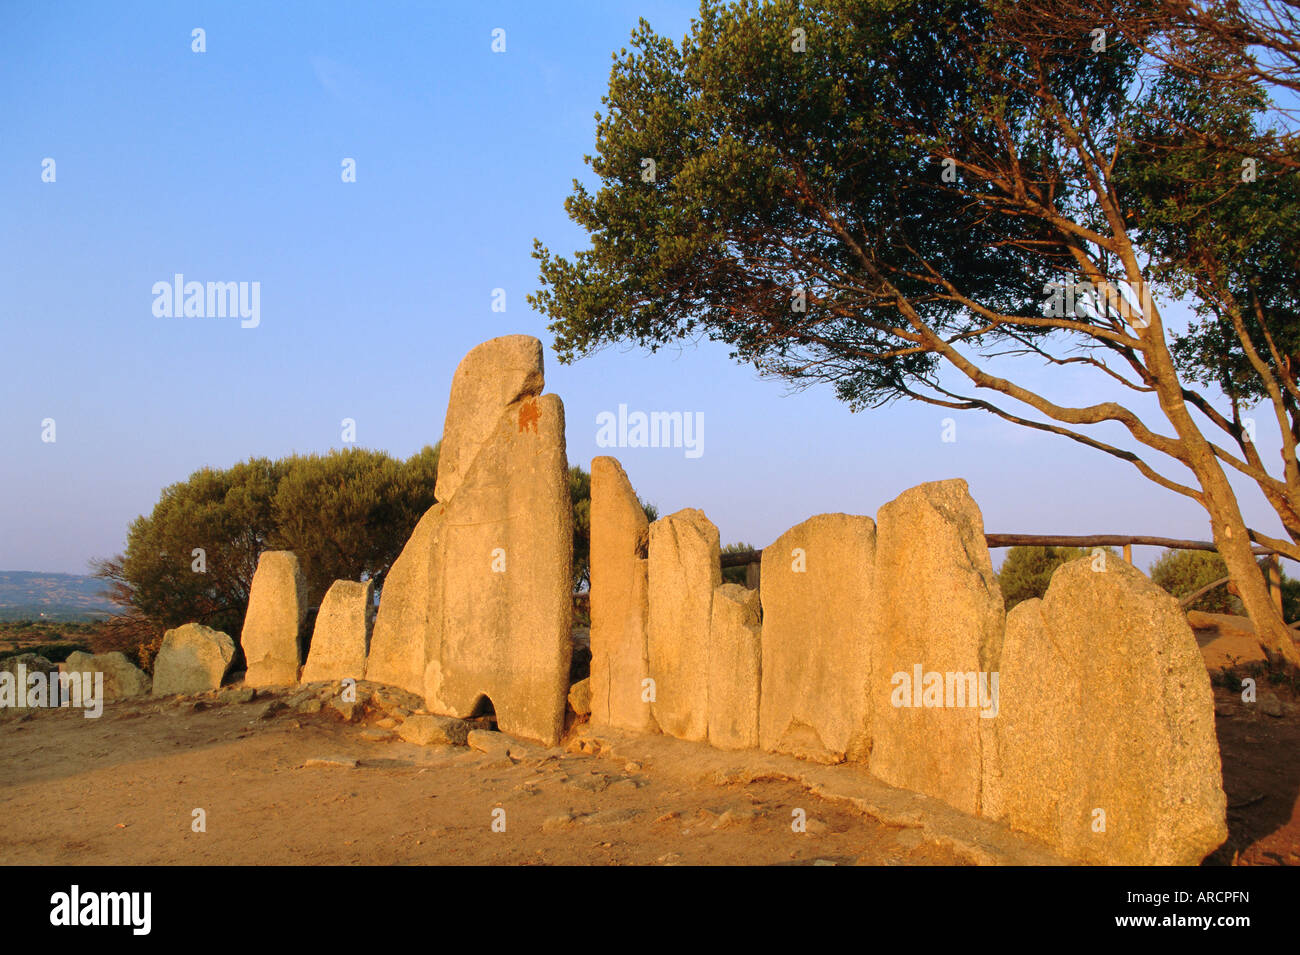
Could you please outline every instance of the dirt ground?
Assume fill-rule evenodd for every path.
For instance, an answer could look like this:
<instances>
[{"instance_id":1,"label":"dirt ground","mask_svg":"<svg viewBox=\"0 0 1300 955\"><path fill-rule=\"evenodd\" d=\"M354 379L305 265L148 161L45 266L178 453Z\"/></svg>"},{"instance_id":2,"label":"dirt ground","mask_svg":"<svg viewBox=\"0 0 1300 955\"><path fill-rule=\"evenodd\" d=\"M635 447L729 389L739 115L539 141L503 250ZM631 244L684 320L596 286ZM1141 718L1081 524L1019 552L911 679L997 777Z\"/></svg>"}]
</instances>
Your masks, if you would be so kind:
<instances>
[{"instance_id":1,"label":"dirt ground","mask_svg":"<svg viewBox=\"0 0 1300 955\"><path fill-rule=\"evenodd\" d=\"M196 712L194 701L110 704L96 721L74 710L48 710L0 722L0 864L167 864L955 864L964 860L911 827L882 826L787 779L712 784L707 747L699 747L700 764L674 759L642 765L621 758L539 749L518 762L459 747L367 740L365 727L321 715L258 717L266 703L217 705ZM804 809L807 832L792 831L793 810ZM192 832L197 808L206 813L206 832ZM343 764L306 766L317 758Z\"/></svg>"},{"instance_id":2,"label":"dirt ground","mask_svg":"<svg viewBox=\"0 0 1300 955\"><path fill-rule=\"evenodd\" d=\"M0 864L758 864L932 865L1060 862L1022 837L841 768L754 753L735 754L661 737L584 745L591 753L521 746L495 756L462 747L413 745L377 724L383 713L369 711L349 723L333 711L301 713L286 694L260 693L252 703L220 702L221 695L108 704L99 720L74 709L0 712ZM1228 804L1229 840L1205 861L1210 865L1292 865L1300 863L1300 708L1291 686L1259 680L1260 694L1276 696L1278 717L1242 700L1238 684L1220 676L1215 684L1216 718ZM804 811L807 831L794 831L795 809ZM196 810L202 810L205 831L196 831Z\"/></svg>"}]
</instances>

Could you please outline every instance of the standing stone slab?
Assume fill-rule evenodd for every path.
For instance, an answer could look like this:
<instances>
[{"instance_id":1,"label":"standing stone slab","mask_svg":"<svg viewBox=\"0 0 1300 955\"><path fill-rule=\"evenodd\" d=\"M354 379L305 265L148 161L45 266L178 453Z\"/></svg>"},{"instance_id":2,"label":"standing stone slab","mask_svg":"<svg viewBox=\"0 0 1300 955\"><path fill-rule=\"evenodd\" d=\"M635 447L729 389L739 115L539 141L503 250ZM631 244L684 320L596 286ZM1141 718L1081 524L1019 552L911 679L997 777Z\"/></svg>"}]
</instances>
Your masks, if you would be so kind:
<instances>
[{"instance_id":1,"label":"standing stone slab","mask_svg":"<svg viewBox=\"0 0 1300 955\"><path fill-rule=\"evenodd\" d=\"M649 701L644 700L644 682L649 676L647 649L647 576L648 519L622 467L614 457L594 457L591 468L590 600L591 614L591 724L595 727L610 727L644 734L657 732Z\"/></svg>"},{"instance_id":2,"label":"standing stone slab","mask_svg":"<svg viewBox=\"0 0 1300 955\"><path fill-rule=\"evenodd\" d=\"M1089 556L1057 568L1044 599L1027 600L1010 611L1002 657L1001 711L997 720L1001 774L988 779L991 815L1043 840L1072 858L1092 863L1134 865L1196 865L1228 837L1210 680L1194 637L1176 600L1124 561L1104 557L1101 571Z\"/></svg>"},{"instance_id":3,"label":"standing stone slab","mask_svg":"<svg viewBox=\"0 0 1300 955\"><path fill-rule=\"evenodd\" d=\"M759 592L735 584L723 584L714 590L709 642L708 715L708 740L713 747L728 750L758 749L759 744L759 714L762 656Z\"/></svg>"},{"instance_id":4,"label":"standing stone slab","mask_svg":"<svg viewBox=\"0 0 1300 955\"><path fill-rule=\"evenodd\" d=\"M871 747L866 693L870 682L873 648L878 641L876 616L876 526L870 517L842 514L822 514L796 525L763 551L760 576L763 613L760 742L763 749L828 763L865 759Z\"/></svg>"},{"instance_id":5,"label":"standing stone slab","mask_svg":"<svg viewBox=\"0 0 1300 955\"><path fill-rule=\"evenodd\" d=\"M711 625L713 592L721 583L719 531L699 509L685 509L649 525L649 559L648 660L655 693L653 715L662 732L686 740L704 741L708 734L708 638Z\"/></svg>"},{"instance_id":6,"label":"standing stone slab","mask_svg":"<svg viewBox=\"0 0 1300 955\"><path fill-rule=\"evenodd\" d=\"M336 681L348 678L361 681L365 675L367 653L374 617L373 581L360 582L339 580L333 583L325 596L318 611L307 661L302 673L301 682Z\"/></svg>"},{"instance_id":7,"label":"standing stone slab","mask_svg":"<svg viewBox=\"0 0 1300 955\"><path fill-rule=\"evenodd\" d=\"M471 716L486 698L491 700L501 732L556 745L563 728L570 665L572 597L572 508L565 451L563 406L558 396L527 397L507 407L445 508L441 564L440 629L425 637L429 652L423 685L428 707L436 713L464 718Z\"/></svg>"},{"instance_id":8,"label":"standing stone slab","mask_svg":"<svg viewBox=\"0 0 1300 955\"><path fill-rule=\"evenodd\" d=\"M160 649L155 659L152 690L154 696L200 693L219 688L234 656L235 644L227 634L196 623L190 623L166 632Z\"/></svg>"},{"instance_id":9,"label":"standing stone slab","mask_svg":"<svg viewBox=\"0 0 1300 955\"><path fill-rule=\"evenodd\" d=\"M442 574L441 570L444 505L439 503L432 506L422 517L386 577L372 634L366 668L366 680L401 688L420 696L424 696L424 675L430 650L427 643L431 628L435 633L440 626Z\"/></svg>"},{"instance_id":10,"label":"standing stone slab","mask_svg":"<svg viewBox=\"0 0 1300 955\"><path fill-rule=\"evenodd\" d=\"M297 684L302 650L301 629L308 610L307 584L295 555L288 551L268 551L261 554L250 590L249 604L241 635L241 643L247 662L245 684L254 687Z\"/></svg>"},{"instance_id":11,"label":"standing stone slab","mask_svg":"<svg viewBox=\"0 0 1300 955\"><path fill-rule=\"evenodd\" d=\"M70 654L63 665L66 672L103 673L103 693L106 701L111 701L149 695L152 685L151 678L127 659L120 651L94 655L78 651Z\"/></svg>"},{"instance_id":12,"label":"standing stone slab","mask_svg":"<svg viewBox=\"0 0 1300 955\"><path fill-rule=\"evenodd\" d=\"M455 495L483 445L495 431L504 409L525 398L539 396L544 386L543 350L540 340L531 336L512 335L495 338L476 346L460 362L453 377L439 457L435 497L440 502L447 502Z\"/></svg>"},{"instance_id":13,"label":"standing stone slab","mask_svg":"<svg viewBox=\"0 0 1300 955\"><path fill-rule=\"evenodd\" d=\"M884 782L939 798L963 812L980 814L982 781L987 771L996 774L994 673L998 670L1005 615L1003 601L984 538L982 517L963 479L922 484L905 492L878 511L876 560L879 636L870 689L872 738L870 772ZM982 709L977 698L982 673L991 705ZM918 693L915 685L918 666L923 689L933 689L935 679L941 681L938 693Z\"/></svg>"}]
</instances>

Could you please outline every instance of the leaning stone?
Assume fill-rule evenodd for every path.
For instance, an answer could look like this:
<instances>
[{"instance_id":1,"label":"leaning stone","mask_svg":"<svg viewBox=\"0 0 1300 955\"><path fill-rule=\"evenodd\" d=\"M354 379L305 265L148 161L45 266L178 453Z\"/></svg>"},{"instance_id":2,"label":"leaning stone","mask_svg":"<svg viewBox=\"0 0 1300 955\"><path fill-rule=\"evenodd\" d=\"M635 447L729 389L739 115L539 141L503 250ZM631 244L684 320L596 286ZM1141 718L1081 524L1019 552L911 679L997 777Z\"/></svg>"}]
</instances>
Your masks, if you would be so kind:
<instances>
[{"instance_id":1,"label":"leaning stone","mask_svg":"<svg viewBox=\"0 0 1300 955\"><path fill-rule=\"evenodd\" d=\"M373 581L358 582L339 580L331 585L318 611L307 661L302 671L301 682L335 681L347 678L360 680L365 676L367 652L374 618Z\"/></svg>"},{"instance_id":2,"label":"leaning stone","mask_svg":"<svg viewBox=\"0 0 1300 955\"><path fill-rule=\"evenodd\" d=\"M436 504L423 515L389 572L385 581L373 630L365 676L367 680L402 689L423 699L425 671L431 630L440 626L441 605L444 504Z\"/></svg>"},{"instance_id":3,"label":"leaning stone","mask_svg":"<svg viewBox=\"0 0 1300 955\"><path fill-rule=\"evenodd\" d=\"M594 457L591 468L590 567L592 725L645 734L658 732L645 690L649 673L647 639L648 607L647 574L648 522L644 511L620 463L611 456Z\"/></svg>"},{"instance_id":4,"label":"leaning stone","mask_svg":"<svg viewBox=\"0 0 1300 955\"><path fill-rule=\"evenodd\" d=\"M460 719L429 715L411 715L403 722L398 731L403 740L420 745L429 745L438 744L462 746L466 744L470 724Z\"/></svg>"},{"instance_id":5,"label":"leaning stone","mask_svg":"<svg viewBox=\"0 0 1300 955\"><path fill-rule=\"evenodd\" d=\"M708 741L715 748L730 750L755 749L759 747L759 713L762 654L759 592L734 584L723 584L714 590L708 652Z\"/></svg>"},{"instance_id":6,"label":"leaning stone","mask_svg":"<svg viewBox=\"0 0 1300 955\"><path fill-rule=\"evenodd\" d=\"M443 587L431 606L442 611L426 630L425 700L430 711L461 718L472 717L490 700L502 732L555 746L563 729L570 668L572 593L572 509L565 452L563 406L556 395L524 398L507 408L445 508L441 562Z\"/></svg>"},{"instance_id":7,"label":"leaning stone","mask_svg":"<svg viewBox=\"0 0 1300 955\"><path fill-rule=\"evenodd\" d=\"M963 480L946 480L912 488L878 510L875 571L878 627L870 687L871 773L886 783L938 798L972 816L983 811L982 779L996 773L997 748L994 733L995 698L980 706L980 686L992 698L993 674L998 671L1005 616L1003 600L984 538L982 517Z\"/></svg>"},{"instance_id":8,"label":"leaning stone","mask_svg":"<svg viewBox=\"0 0 1300 955\"><path fill-rule=\"evenodd\" d=\"M228 635L196 623L190 623L166 632L161 646L155 659L152 689L153 696L200 693L219 688L234 656L234 642Z\"/></svg>"},{"instance_id":9,"label":"leaning stone","mask_svg":"<svg viewBox=\"0 0 1300 955\"><path fill-rule=\"evenodd\" d=\"M648 661L654 692L652 712L662 732L682 739L704 741L708 733L708 634L711 623L713 590L721 583L718 530L699 509L685 509L649 525L649 564Z\"/></svg>"},{"instance_id":10,"label":"leaning stone","mask_svg":"<svg viewBox=\"0 0 1300 955\"><path fill-rule=\"evenodd\" d=\"M1071 858L1085 862L1128 865L1195 865L1226 840L1226 811L1210 681L1193 636L1176 600L1124 561L1109 559L1100 568L1087 556L1057 568L1044 598L1027 600L1010 612L1001 666L1000 714L996 720L1001 772L986 782L991 801L1000 811L988 814L1039 838Z\"/></svg>"},{"instance_id":11,"label":"leaning stone","mask_svg":"<svg viewBox=\"0 0 1300 955\"><path fill-rule=\"evenodd\" d=\"M827 763L864 760L870 748L868 696L873 650L879 638L875 607L877 585L875 524L870 517L837 513L817 515L793 527L763 551L760 576L763 614L762 641L762 684L759 730L761 748Z\"/></svg>"},{"instance_id":12,"label":"leaning stone","mask_svg":"<svg viewBox=\"0 0 1300 955\"><path fill-rule=\"evenodd\" d=\"M241 645L248 663L244 683L251 687L292 685L298 682L302 645L302 626L308 610L307 584L295 555L288 551L269 551L261 553L250 589L249 603L241 635Z\"/></svg>"},{"instance_id":13,"label":"leaning stone","mask_svg":"<svg viewBox=\"0 0 1300 955\"><path fill-rule=\"evenodd\" d=\"M496 431L499 420L507 408L527 398L539 396L544 386L543 349L538 338L524 335L511 335L496 338L475 346L460 362L453 376L439 456L435 498L441 502L450 501L462 485L482 448Z\"/></svg>"}]
</instances>

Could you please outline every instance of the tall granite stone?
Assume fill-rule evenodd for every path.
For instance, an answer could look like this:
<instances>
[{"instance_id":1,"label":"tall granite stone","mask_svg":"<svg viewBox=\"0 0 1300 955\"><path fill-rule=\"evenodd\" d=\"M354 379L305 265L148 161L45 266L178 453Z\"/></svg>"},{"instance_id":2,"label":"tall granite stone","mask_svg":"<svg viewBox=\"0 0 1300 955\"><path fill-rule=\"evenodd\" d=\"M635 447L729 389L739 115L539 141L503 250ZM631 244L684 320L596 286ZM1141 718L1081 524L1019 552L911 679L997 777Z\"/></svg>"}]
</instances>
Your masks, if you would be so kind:
<instances>
[{"instance_id":1,"label":"tall granite stone","mask_svg":"<svg viewBox=\"0 0 1300 955\"><path fill-rule=\"evenodd\" d=\"M794 526L763 551L760 576L763 613L760 742L763 749L830 763L866 760L871 740L867 694L872 672L872 652L879 639L877 615L876 526L870 517L844 514L822 514Z\"/></svg>"},{"instance_id":2,"label":"tall granite stone","mask_svg":"<svg viewBox=\"0 0 1300 955\"><path fill-rule=\"evenodd\" d=\"M464 718L473 715L486 698L492 703L501 732L554 745L562 734L570 665L572 597L572 510L565 450L563 405L557 395L523 398L507 406L444 509L441 558L440 627L428 631L424 691L429 708L436 713Z\"/></svg>"},{"instance_id":3,"label":"tall granite stone","mask_svg":"<svg viewBox=\"0 0 1300 955\"><path fill-rule=\"evenodd\" d=\"M544 386L543 348L540 341L532 336L510 335L489 340L473 348L460 362L453 377L439 457L435 497L440 502L450 501L462 484L480 449L495 431L503 410L525 398L540 396Z\"/></svg>"},{"instance_id":4,"label":"tall granite stone","mask_svg":"<svg viewBox=\"0 0 1300 955\"><path fill-rule=\"evenodd\" d=\"M301 682L336 681L348 678L360 681L365 676L367 653L374 618L373 581L362 582L338 580L333 583L323 599L317 615L307 661L302 671Z\"/></svg>"},{"instance_id":5,"label":"tall granite stone","mask_svg":"<svg viewBox=\"0 0 1300 955\"><path fill-rule=\"evenodd\" d=\"M154 696L200 693L219 688L234 656L235 644L227 634L196 623L190 623L166 632L154 663L152 690Z\"/></svg>"},{"instance_id":6,"label":"tall granite stone","mask_svg":"<svg viewBox=\"0 0 1300 955\"><path fill-rule=\"evenodd\" d=\"M307 585L296 556L290 551L266 551L261 554L250 590L249 603L241 635L241 643L247 662L245 684L254 687L291 685L297 683L302 659L302 626L308 610Z\"/></svg>"},{"instance_id":7,"label":"tall granite stone","mask_svg":"<svg viewBox=\"0 0 1300 955\"><path fill-rule=\"evenodd\" d=\"M997 751L994 726L997 709L994 675L998 671L1005 616L1003 600L984 538L982 517L963 480L946 480L911 488L878 511L876 561L878 635L869 694L872 743L869 771L886 783L930 795L972 815L981 812L983 777L996 773ZM981 707L981 686L988 704Z\"/></svg>"},{"instance_id":8,"label":"tall granite stone","mask_svg":"<svg viewBox=\"0 0 1300 955\"><path fill-rule=\"evenodd\" d=\"M718 530L699 509L685 509L649 525L649 560L648 661L654 688L653 715L662 732L681 739L703 741L708 736L708 638L712 620L712 595L721 582Z\"/></svg>"},{"instance_id":9,"label":"tall granite stone","mask_svg":"<svg viewBox=\"0 0 1300 955\"><path fill-rule=\"evenodd\" d=\"M727 750L757 749L759 745L759 714L762 660L762 644L759 591L728 583L716 588L713 595L708 652L708 741L715 748Z\"/></svg>"},{"instance_id":10,"label":"tall granite stone","mask_svg":"<svg viewBox=\"0 0 1300 955\"><path fill-rule=\"evenodd\" d=\"M386 577L372 633L366 667L366 680L398 687L421 696L424 692L424 676L429 652L428 641L431 630L436 633L441 626L442 544L445 505L439 503L434 505L423 515Z\"/></svg>"},{"instance_id":11,"label":"tall granite stone","mask_svg":"<svg viewBox=\"0 0 1300 955\"><path fill-rule=\"evenodd\" d=\"M1227 838L1226 813L1210 681L1194 637L1176 600L1121 559L1084 557L1057 568L1044 598L1024 601L1010 612L1002 655L1000 713L997 720L1001 772L986 779L989 815L1047 842L1067 856L1085 862L1128 865L1196 865Z\"/></svg>"},{"instance_id":12,"label":"tall granite stone","mask_svg":"<svg viewBox=\"0 0 1300 955\"><path fill-rule=\"evenodd\" d=\"M610 727L644 734L658 732L649 702L645 698L645 681L649 676L647 641L648 606L647 581L648 519L622 467L614 457L594 457L591 467L590 558L591 666L591 724L595 727Z\"/></svg>"}]
</instances>

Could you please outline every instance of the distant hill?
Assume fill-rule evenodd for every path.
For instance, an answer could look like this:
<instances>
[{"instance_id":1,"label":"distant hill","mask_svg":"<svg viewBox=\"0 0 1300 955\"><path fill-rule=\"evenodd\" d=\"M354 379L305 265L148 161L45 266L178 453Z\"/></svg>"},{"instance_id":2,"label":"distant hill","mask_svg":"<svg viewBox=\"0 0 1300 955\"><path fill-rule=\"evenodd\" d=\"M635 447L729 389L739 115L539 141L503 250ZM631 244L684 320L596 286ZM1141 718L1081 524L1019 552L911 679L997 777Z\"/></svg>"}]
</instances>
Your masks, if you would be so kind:
<instances>
[{"instance_id":1,"label":"distant hill","mask_svg":"<svg viewBox=\"0 0 1300 955\"><path fill-rule=\"evenodd\" d=\"M105 584L102 580L83 575L19 571L0 571L0 620L40 619L55 620L82 620L101 619L117 609L104 595Z\"/></svg>"}]
</instances>

